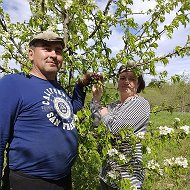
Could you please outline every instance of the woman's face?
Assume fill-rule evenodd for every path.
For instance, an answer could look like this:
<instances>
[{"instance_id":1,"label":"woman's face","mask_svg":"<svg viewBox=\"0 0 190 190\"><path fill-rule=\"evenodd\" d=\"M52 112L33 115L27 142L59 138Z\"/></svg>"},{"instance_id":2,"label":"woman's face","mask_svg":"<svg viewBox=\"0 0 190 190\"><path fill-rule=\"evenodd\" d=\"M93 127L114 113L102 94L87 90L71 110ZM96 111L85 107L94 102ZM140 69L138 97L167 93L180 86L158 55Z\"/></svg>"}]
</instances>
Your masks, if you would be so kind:
<instances>
[{"instance_id":1,"label":"woman's face","mask_svg":"<svg viewBox=\"0 0 190 190\"><path fill-rule=\"evenodd\" d=\"M130 95L133 95L137 93L138 84L138 80L134 73L131 71L125 71L119 74L118 83L118 89L120 93L126 93Z\"/></svg>"}]
</instances>

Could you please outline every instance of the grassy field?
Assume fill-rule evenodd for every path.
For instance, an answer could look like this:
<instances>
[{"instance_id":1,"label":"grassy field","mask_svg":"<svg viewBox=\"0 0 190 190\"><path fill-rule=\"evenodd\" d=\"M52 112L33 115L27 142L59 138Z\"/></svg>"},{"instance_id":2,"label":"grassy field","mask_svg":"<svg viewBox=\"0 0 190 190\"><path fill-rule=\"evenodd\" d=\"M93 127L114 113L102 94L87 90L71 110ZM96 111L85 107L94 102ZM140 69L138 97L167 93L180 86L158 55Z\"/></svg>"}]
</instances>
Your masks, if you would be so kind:
<instances>
[{"instance_id":1,"label":"grassy field","mask_svg":"<svg viewBox=\"0 0 190 190\"><path fill-rule=\"evenodd\" d=\"M159 112L155 114L152 113L151 116L150 120L154 123L155 126L166 125L171 125L173 122L175 118L179 118L180 119L182 124L190 125L190 113L172 112L174 113L166 112Z\"/></svg>"},{"instance_id":2,"label":"grassy field","mask_svg":"<svg viewBox=\"0 0 190 190\"><path fill-rule=\"evenodd\" d=\"M165 143L164 144L162 148L160 148L158 156L156 159L159 160L159 159L175 157L181 156L185 157L188 161L188 173L183 175L180 175L180 180L178 181L176 186L176 182L173 178L165 176L164 178L160 178L156 177L152 182L152 186L148 188L144 188L147 190L151 189L152 190L190 190L190 138L186 138L188 139L183 140L180 146L177 145L180 145L176 142L171 142L169 141ZM152 123L152 124L155 128L161 126L173 127L172 126L175 119L175 118L179 118L180 120L180 126L186 125L190 126L190 113L172 113L172 114L168 112L162 112L155 114L151 114L151 118L150 119Z\"/></svg>"}]
</instances>

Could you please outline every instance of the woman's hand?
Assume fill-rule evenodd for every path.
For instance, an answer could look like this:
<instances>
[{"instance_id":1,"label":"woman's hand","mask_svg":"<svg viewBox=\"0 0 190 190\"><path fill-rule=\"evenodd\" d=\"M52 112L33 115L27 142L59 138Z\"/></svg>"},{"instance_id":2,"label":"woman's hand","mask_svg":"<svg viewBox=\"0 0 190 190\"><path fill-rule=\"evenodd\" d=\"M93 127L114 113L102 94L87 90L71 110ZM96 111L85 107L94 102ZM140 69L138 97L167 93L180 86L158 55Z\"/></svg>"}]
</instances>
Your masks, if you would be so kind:
<instances>
[{"instance_id":1,"label":"woman's hand","mask_svg":"<svg viewBox=\"0 0 190 190\"><path fill-rule=\"evenodd\" d=\"M95 84L92 86L93 100L93 101L98 102L96 103L100 104L100 100L102 96L103 92L103 86L99 84ZM108 114L108 109L105 107L101 107L99 110L100 115L103 116L107 114Z\"/></svg>"},{"instance_id":2,"label":"woman's hand","mask_svg":"<svg viewBox=\"0 0 190 190\"><path fill-rule=\"evenodd\" d=\"M103 86L99 84L94 84L92 87L93 99L94 101L99 102L100 102L101 96L102 98L103 90Z\"/></svg>"},{"instance_id":3,"label":"woman's hand","mask_svg":"<svg viewBox=\"0 0 190 190\"><path fill-rule=\"evenodd\" d=\"M102 107L99 111L100 115L103 116L107 115L108 113L108 109L106 107Z\"/></svg>"}]
</instances>

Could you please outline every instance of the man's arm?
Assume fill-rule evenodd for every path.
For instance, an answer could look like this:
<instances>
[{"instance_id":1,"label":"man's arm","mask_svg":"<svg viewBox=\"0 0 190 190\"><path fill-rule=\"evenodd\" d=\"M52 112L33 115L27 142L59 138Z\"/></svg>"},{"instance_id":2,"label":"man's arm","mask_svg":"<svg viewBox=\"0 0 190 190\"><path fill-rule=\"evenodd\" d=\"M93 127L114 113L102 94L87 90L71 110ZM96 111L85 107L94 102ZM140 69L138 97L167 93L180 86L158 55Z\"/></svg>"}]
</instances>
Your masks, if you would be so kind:
<instances>
[{"instance_id":1,"label":"man's arm","mask_svg":"<svg viewBox=\"0 0 190 190\"><path fill-rule=\"evenodd\" d=\"M79 84L76 84L74 88L74 90L71 103L72 103L73 107L73 111L75 115L84 105L84 104L86 93L84 89L84 87Z\"/></svg>"},{"instance_id":2,"label":"man's arm","mask_svg":"<svg viewBox=\"0 0 190 190\"><path fill-rule=\"evenodd\" d=\"M87 72L87 73L83 75L81 79L79 79L75 86L73 94L72 101L73 109L74 113L78 113L76 112L79 111L84 105L85 95L86 97L85 87L91 84L91 85L98 82L99 81L103 82L103 76L96 73L91 72Z\"/></svg>"},{"instance_id":3,"label":"man's arm","mask_svg":"<svg viewBox=\"0 0 190 190\"><path fill-rule=\"evenodd\" d=\"M14 124L18 106L19 101L18 96L18 91L19 91L15 85L13 80L8 76L4 76L0 81L0 178L2 178L2 174L4 161L4 152L11 133L11 130L13 130L13 126Z\"/></svg>"}]
</instances>

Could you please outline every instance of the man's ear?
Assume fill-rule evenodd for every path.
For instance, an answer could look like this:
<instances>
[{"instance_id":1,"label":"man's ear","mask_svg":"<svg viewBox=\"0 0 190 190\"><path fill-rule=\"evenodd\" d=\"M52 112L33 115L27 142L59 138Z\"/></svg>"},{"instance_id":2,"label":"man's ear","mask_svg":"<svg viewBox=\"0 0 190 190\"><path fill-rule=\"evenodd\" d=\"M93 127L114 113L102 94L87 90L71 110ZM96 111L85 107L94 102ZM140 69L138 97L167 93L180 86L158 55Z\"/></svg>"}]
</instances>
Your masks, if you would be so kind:
<instances>
[{"instance_id":1,"label":"man's ear","mask_svg":"<svg viewBox=\"0 0 190 190\"><path fill-rule=\"evenodd\" d=\"M31 48L29 48L28 53L28 58L31 60L29 61L33 61L34 50Z\"/></svg>"}]
</instances>

